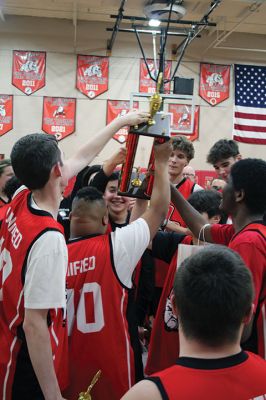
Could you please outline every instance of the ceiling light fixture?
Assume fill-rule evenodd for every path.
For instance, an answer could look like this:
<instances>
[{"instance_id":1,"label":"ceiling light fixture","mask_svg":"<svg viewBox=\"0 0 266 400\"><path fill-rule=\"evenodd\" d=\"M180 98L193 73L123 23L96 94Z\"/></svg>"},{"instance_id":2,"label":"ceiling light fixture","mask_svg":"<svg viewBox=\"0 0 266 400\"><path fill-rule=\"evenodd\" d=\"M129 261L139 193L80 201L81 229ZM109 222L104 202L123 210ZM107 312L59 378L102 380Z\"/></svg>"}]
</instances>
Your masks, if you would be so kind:
<instances>
[{"instance_id":1,"label":"ceiling light fixture","mask_svg":"<svg viewBox=\"0 0 266 400\"><path fill-rule=\"evenodd\" d=\"M156 19L150 19L149 22L149 26L154 27L156 27L160 26L161 22L160 20Z\"/></svg>"}]
</instances>

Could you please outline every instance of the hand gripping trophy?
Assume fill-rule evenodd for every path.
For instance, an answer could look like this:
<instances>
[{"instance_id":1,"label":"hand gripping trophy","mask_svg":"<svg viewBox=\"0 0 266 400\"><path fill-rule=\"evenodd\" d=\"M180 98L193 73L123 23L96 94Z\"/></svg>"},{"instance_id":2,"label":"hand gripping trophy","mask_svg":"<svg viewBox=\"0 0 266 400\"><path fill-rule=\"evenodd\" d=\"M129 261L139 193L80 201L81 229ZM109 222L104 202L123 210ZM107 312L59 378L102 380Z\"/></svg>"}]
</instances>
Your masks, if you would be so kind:
<instances>
[{"instance_id":1,"label":"hand gripping trophy","mask_svg":"<svg viewBox=\"0 0 266 400\"><path fill-rule=\"evenodd\" d=\"M92 400L92 397L90 393L92 389L97 382L100 377L101 373L101 370L99 370L95 375L92 380L90 385L89 386L86 392L81 392L79 395L78 400Z\"/></svg>"},{"instance_id":2,"label":"hand gripping trophy","mask_svg":"<svg viewBox=\"0 0 266 400\"><path fill-rule=\"evenodd\" d=\"M151 195L153 184L154 155L152 150L148 166L149 177L146 178L146 184L142 184L140 171L139 167L134 166L134 163L140 135L154 137L156 141L164 141L170 138L170 126L171 114L159 111L162 103L162 98L160 95L160 89L163 82L163 75L161 71L159 74L155 93L151 97L149 101L149 107L150 117L147 123L136 126L130 128L128 136L126 149L127 149L126 159L122 167L119 185L119 194L130 197L149 199Z\"/></svg>"}]
</instances>

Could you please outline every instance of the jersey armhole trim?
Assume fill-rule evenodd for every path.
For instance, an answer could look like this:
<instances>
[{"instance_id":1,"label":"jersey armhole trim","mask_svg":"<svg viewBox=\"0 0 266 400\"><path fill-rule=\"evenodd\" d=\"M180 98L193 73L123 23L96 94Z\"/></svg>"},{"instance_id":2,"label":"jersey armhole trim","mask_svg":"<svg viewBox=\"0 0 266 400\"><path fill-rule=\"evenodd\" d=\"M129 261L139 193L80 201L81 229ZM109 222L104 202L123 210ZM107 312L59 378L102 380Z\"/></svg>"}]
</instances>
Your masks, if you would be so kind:
<instances>
[{"instance_id":1,"label":"jersey armhole trim","mask_svg":"<svg viewBox=\"0 0 266 400\"><path fill-rule=\"evenodd\" d=\"M32 241L30 245L27 250L24 261L22 266L21 273L21 280L24 287L25 278L27 269L27 262L30 251L35 242L45 233L49 231L56 231L60 233L63 236L62 232L58 229L54 228L45 228L43 231L39 232L39 233Z\"/></svg>"},{"instance_id":2,"label":"jersey armhole trim","mask_svg":"<svg viewBox=\"0 0 266 400\"><path fill-rule=\"evenodd\" d=\"M122 288L127 289L125 290L130 290L130 288L123 284L119 278L119 277L117 273L114 261L113 246L112 244L111 233L109 233L108 236L110 251L111 267L112 265L113 272L115 276Z\"/></svg>"},{"instance_id":3,"label":"jersey armhole trim","mask_svg":"<svg viewBox=\"0 0 266 400\"><path fill-rule=\"evenodd\" d=\"M154 383L157 387L160 393L163 400L169 400L169 398L161 381L159 377L148 377L144 379L147 380L148 380Z\"/></svg>"}]
</instances>

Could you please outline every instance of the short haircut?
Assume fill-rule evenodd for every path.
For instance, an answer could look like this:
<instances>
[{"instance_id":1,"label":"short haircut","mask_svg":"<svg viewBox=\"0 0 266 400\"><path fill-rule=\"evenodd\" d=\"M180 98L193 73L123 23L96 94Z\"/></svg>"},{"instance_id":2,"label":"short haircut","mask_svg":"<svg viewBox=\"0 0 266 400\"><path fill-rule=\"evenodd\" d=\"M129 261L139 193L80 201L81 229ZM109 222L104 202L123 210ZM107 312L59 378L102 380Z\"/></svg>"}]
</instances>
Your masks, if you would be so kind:
<instances>
[{"instance_id":1,"label":"short haircut","mask_svg":"<svg viewBox=\"0 0 266 400\"><path fill-rule=\"evenodd\" d=\"M219 207L221 203L222 197L220 193L216 191L206 190L200 190L191 194L189 198L188 197L188 202L200 213L206 212L209 218L211 218L215 216L216 215L222 215L222 212Z\"/></svg>"},{"instance_id":2,"label":"short haircut","mask_svg":"<svg viewBox=\"0 0 266 400\"><path fill-rule=\"evenodd\" d=\"M11 153L11 160L14 171L15 174L22 183L32 190L41 189L45 186L49 179L52 168L58 162L62 163L60 151L55 136L46 134L36 133L27 135L18 140L13 147Z\"/></svg>"},{"instance_id":3,"label":"short haircut","mask_svg":"<svg viewBox=\"0 0 266 400\"><path fill-rule=\"evenodd\" d=\"M74 210L79 200L83 200L88 203L91 204L95 202L97 202L103 205L104 206L105 205L105 201L103 197L103 193L98 190L95 187L89 186L79 189L75 196L73 200L72 206L72 210Z\"/></svg>"},{"instance_id":4,"label":"short haircut","mask_svg":"<svg viewBox=\"0 0 266 400\"><path fill-rule=\"evenodd\" d=\"M107 182L119 180L120 172L121 171L115 171L107 178Z\"/></svg>"},{"instance_id":5,"label":"short haircut","mask_svg":"<svg viewBox=\"0 0 266 400\"><path fill-rule=\"evenodd\" d=\"M194 157L195 152L194 147L191 141L189 141L186 137L182 136L177 136L173 138L172 142L173 150L179 150L183 152L186 155L188 162L192 160Z\"/></svg>"},{"instance_id":6,"label":"short haircut","mask_svg":"<svg viewBox=\"0 0 266 400\"><path fill-rule=\"evenodd\" d=\"M233 186L235 190L244 190L245 194L244 201L247 207L251 212L258 213L264 213L266 209L266 164L265 160L248 158L239 161L232 166L230 174L231 176Z\"/></svg>"},{"instance_id":7,"label":"short haircut","mask_svg":"<svg viewBox=\"0 0 266 400\"><path fill-rule=\"evenodd\" d=\"M185 336L189 339L195 339L206 345L213 347L218 347L225 344L232 343L236 340L239 334L239 329L244 318L250 312L254 294L252 279L250 272L239 255L230 249L223 246L215 245L209 245L194 255L186 259L177 270L174 283L174 291L179 320Z\"/></svg>"},{"instance_id":8,"label":"short haircut","mask_svg":"<svg viewBox=\"0 0 266 400\"><path fill-rule=\"evenodd\" d=\"M209 151L208 155L207 156L207 162L213 165L222 160L227 159L231 157L235 157L240 154L239 153L239 149L238 145L234 140L222 139L221 139L214 144Z\"/></svg>"},{"instance_id":9,"label":"short haircut","mask_svg":"<svg viewBox=\"0 0 266 400\"><path fill-rule=\"evenodd\" d=\"M88 186L90 184L91 178L92 175L99 172L101 170L102 166L100 165L91 165L93 166L88 166L85 170L82 176L82 181L81 183L82 187Z\"/></svg>"},{"instance_id":10,"label":"short haircut","mask_svg":"<svg viewBox=\"0 0 266 400\"><path fill-rule=\"evenodd\" d=\"M3 173L5 168L9 166L11 166L11 160L9 159L4 159L0 161L0 177Z\"/></svg>"},{"instance_id":11,"label":"short haircut","mask_svg":"<svg viewBox=\"0 0 266 400\"><path fill-rule=\"evenodd\" d=\"M7 196L9 201L11 201L13 195L16 191L21 185L21 183L17 177L16 176L12 176L6 183L3 189L3 191L6 195Z\"/></svg>"}]
</instances>

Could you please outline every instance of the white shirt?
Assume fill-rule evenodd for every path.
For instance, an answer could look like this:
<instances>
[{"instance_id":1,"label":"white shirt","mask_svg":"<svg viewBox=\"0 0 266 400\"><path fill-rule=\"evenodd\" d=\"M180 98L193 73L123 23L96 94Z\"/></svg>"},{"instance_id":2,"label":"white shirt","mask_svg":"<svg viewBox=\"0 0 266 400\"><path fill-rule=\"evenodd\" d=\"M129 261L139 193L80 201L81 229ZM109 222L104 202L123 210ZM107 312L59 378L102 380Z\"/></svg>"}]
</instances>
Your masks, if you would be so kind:
<instances>
[{"instance_id":1,"label":"white shirt","mask_svg":"<svg viewBox=\"0 0 266 400\"><path fill-rule=\"evenodd\" d=\"M132 288L132 275L135 268L143 253L148 246L150 241L150 231L147 223L144 219L140 218L125 227L118 228L113 232L111 232L111 236L113 251L114 263L119 280L128 288Z\"/></svg>"},{"instance_id":2,"label":"white shirt","mask_svg":"<svg viewBox=\"0 0 266 400\"><path fill-rule=\"evenodd\" d=\"M25 308L36 309L41 309L66 308L66 275L68 260L68 254L64 236L59 231L47 231L36 240L31 249L28 256L24 288L24 302ZM39 209L36 204L32 200L31 205L34 209Z\"/></svg>"}]
</instances>

